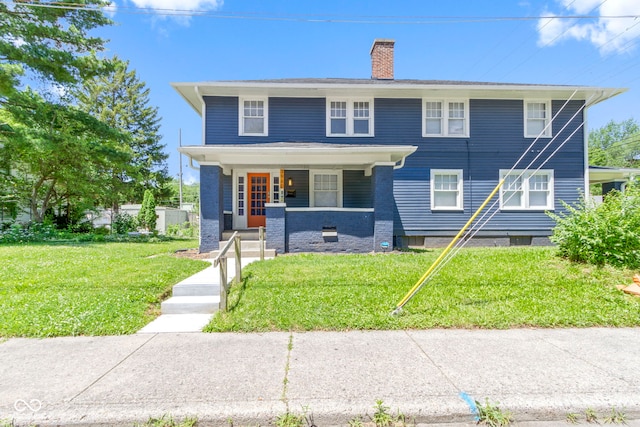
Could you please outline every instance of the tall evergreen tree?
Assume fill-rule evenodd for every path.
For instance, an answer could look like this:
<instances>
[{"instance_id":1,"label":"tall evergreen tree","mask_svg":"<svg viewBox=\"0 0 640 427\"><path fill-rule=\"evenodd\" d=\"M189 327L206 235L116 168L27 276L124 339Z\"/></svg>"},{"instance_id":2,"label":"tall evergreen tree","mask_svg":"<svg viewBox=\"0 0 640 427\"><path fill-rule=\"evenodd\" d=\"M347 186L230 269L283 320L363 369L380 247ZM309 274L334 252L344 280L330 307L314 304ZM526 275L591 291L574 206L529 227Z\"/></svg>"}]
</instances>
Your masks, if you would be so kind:
<instances>
[{"instance_id":1,"label":"tall evergreen tree","mask_svg":"<svg viewBox=\"0 0 640 427\"><path fill-rule=\"evenodd\" d=\"M138 224L149 231L153 232L156 227L156 206L155 199L152 192L149 190L145 190L143 199L140 210L138 213Z\"/></svg>"},{"instance_id":2,"label":"tall evergreen tree","mask_svg":"<svg viewBox=\"0 0 640 427\"><path fill-rule=\"evenodd\" d=\"M150 189L158 198L164 198L170 190L168 186L170 179L166 162L168 155L163 151L165 147L161 142L161 135L159 134L160 120L157 107L150 106L149 96L150 90L138 77L135 70L129 70L129 62L120 60L116 56L114 70L109 73L86 81L81 90L76 94L80 108L102 121L127 133L130 137L128 141L132 154L132 161L127 169L114 173L112 182L113 194L120 200L112 200L110 204L117 209L118 202L127 201L141 201L146 189Z\"/></svg>"},{"instance_id":3,"label":"tall evergreen tree","mask_svg":"<svg viewBox=\"0 0 640 427\"><path fill-rule=\"evenodd\" d=\"M108 4L102 0L65 0L65 5L70 8L60 8L58 3L50 1L23 0L18 2L0 2L0 80L0 105L6 103L11 95L19 91L20 79L25 74L29 77L69 87L102 73L109 67L109 63L98 58L95 53L103 50L105 41L100 38L89 36L89 31L112 23L99 8Z\"/></svg>"},{"instance_id":4,"label":"tall evergreen tree","mask_svg":"<svg viewBox=\"0 0 640 427\"><path fill-rule=\"evenodd\" d=\"M52 1L23 0L12 2L0 2L0 127L11 126L11 131L2 133L3 140L0 144L0 157L9 172L0 176L0 195L15 194L23 206L30 206L34 220L41 220L46 210L63 199L76 205L79 197L90 201L102 187L99 177L105 167L128 156L118 147L121 136L89 115L71 106L68 100L62 95L86 79L94 77L110 69L111 63L98 57L98 53L104 49L105 40L90 35L91 30L112 24L100 8L108 4L101 0L65 0L65 8ZM37 84L47 96L42 96L26 84Z\"/></svg>"}]
</instances>

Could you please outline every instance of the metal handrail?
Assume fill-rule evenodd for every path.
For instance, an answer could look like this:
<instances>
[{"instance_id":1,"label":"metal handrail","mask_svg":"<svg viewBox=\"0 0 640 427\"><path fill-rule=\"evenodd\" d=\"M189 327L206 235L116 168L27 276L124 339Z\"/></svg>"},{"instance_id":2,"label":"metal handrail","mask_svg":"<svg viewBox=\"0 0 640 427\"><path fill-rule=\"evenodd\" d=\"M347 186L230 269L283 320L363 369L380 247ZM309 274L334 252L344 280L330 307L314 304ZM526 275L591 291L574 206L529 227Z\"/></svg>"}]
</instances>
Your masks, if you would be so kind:
<instances>
[{"instance_id":1,"label":"metal handrail","mask_svg":"<svg viewBox=\"0 0 640 427\"><path fill-rule=\"evenodd\" d=\"M220 266L220 310L226 311L227 307L228 282L227 267L227 258L226 254L233 244L234 248L236 265L236 274L234 278L234 283L240 283L242 274L241 267L241 238L237 231L232 234L230 239L220 251L217 257L213 261L213 266L216 267Z\"/></svg>"}]
</instances>

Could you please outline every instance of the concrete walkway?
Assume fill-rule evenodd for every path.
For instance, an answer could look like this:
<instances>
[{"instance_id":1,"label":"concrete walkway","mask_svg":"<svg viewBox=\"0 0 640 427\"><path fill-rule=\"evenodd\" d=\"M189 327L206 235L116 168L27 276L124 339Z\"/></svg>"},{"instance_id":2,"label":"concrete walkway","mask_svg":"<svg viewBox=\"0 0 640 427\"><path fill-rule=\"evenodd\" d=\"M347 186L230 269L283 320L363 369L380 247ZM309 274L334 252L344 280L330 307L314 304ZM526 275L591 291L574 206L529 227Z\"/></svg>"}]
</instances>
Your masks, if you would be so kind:
<instances>
[{"instance_id":1,"label":"concrete walkway","mask_svg":"<svg viewBox=\"0 0 640 427\"><path fill-rule=\"evenodd\" d=\"M197 416L201 425L268 425L288 410L300 414L305 407L317 426L344 425L360 415L368 422L377 399L382 399L392 410L419 424L475 425L466 397L484 402L486 398L512 413L519 426L564 425L567 413L576 413L585 426L585 411L590 408L598 412L601 424L613 408L626 414L628 425L640 426L640 408L640 328L609 329L586 329L449 330L232 334L139 334L127 336L38 339L10 339L0 344L0 419L14 420L18 425L128 425L167 413L176 417Z\"/></svg>"},{"instance_id":2,"label":"concrete walkway","mask_svg":"<svg viewBox=\"0 0 640 427\"><path fill-rule=\"evenodd\" d=\"M138 333L165 333L188 332L200 332L210 321L219 304L220 274L220 266L216 267L212 265L205 269L185 279L177 284L173 288L175 296L176 289L182 287L197 287L210 289L212 292L205 292L206 295L215 295L215 297L203 296L193 296L189 297L193 302L206 301L213 298L215 307L207 313L175 314L162 314L139 331ZM229 258L227 266L227 277L230 283L236 275L235 259ZM259 258L251 257L241 259L242 267L259 260ZM173 297L163 303L163 307L166 302L172 301ZM209 261L213 263L213 260L206 260Z\"/></svg>"}]
</instances>

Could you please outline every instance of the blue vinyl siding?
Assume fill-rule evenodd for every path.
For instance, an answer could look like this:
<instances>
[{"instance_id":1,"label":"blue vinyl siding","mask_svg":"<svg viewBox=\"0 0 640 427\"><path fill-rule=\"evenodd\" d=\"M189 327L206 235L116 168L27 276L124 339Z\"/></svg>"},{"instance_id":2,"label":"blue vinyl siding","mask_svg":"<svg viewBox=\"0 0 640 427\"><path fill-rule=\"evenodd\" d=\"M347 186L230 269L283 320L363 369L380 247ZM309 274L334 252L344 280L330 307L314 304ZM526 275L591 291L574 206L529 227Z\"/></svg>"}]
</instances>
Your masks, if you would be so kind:
<instances>
[{"instance_id":1,"label":"blue vinyl siding","mask_svg":"<svg viewBox=\"0 0 640 427\"><path fill-rule=\"evenodd\" d=\"M232 181L232 176L228 175L223 175L223 207L224 211L233 211L233 206L232 197L233 193L232 188L233 188Z\"/></svg>"},{"instance_id":2,"label":"blue vinyl siding","mask_svg":"<svg viewBox=\"0 0 640 427\"><path fill-rule=\"evenodd\" d=\"M422 138L422 99L374 99L375 137L326 137L326 102L324 98L269 98L269 135L265 137L238 136L238 99L234 97L206 97L206 144L266 143L271 142L311 142L345 144L381 144L418 146L417 151L408 157L403 168L395 170L393 187L395 204L394 228L397 235L432 235L455 232L464 224L498 182L500 169L509 169L535 139L524 137L524 100L470 99L469 104L470 136L461 138ZM556 212L562 210L561 200L573 204L579 197L578 189L584 190L584 129L580 129L543 168L554 170ZM464 212L431 212L430 207L430 169L463 169L464 183ZM498 212L485 229L506 233L525 230L549 234L553 222L543 211ZM344 171L344 207L371 207L371 180L359 171ZM544 159L582 123L584 115L581 111L561 134L560 129L582 105L583 101L572 101L558 117L553 126L553 135L559 136L541 159ZM285 177L290 173L294 174L296 197L284 199L289 207L305 207L309 205L308 171L287 171ZM524 168L551 139L542 137L527 154L518 168ZM552 103L552 115L556 114L565 102L555 99ZM537 168L543 160L538 160L532 167ZM225 210L227 205L225 188Z\"/></svg>"},{"instance_id":3,"label":"blue vinyl siding","mask_svg":"<svg viewBox=\"0 0 640 427\"><path fill-rule=\"evenodd\" d=\"M371 208L373 205L372 197L371 178L364 175L364 171L350 170L345 170L343 173L343 208Z\"/></svg>"},{"instance_id":4,"label":"blue vinyl siding","mask_svg":"<svg viewBox=\"0 0 640 427\"><path fill-rule=\"evenodd\" d=\"M285 192L285 197L284 201L287 205L287 207L309 207L309 171L305 170L285 170L285 186L290 177L293 181L293 188L295 191L295 197L287 197ZM289 190L289 187L285 187L285 190Z\"/></svg>"}]
</instances>

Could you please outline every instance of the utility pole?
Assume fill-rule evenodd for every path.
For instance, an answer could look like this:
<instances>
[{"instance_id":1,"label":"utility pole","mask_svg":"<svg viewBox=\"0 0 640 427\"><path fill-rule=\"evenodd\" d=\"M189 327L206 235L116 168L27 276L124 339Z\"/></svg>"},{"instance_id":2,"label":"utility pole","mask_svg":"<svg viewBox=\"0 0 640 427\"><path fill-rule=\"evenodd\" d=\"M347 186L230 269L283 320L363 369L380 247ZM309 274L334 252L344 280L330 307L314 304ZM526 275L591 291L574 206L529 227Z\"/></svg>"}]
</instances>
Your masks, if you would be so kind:
<instances>
[{"instance_id":1,"label":"utility pole","mask_svg":"<svg viewBox=\"0 0 640 427\"><path fill-rule=\"evenodd\" d=\"M183 153L179 152L179 165L180 163L179 172L179 209L182 209L183 203L183 182L182 161L182 154ZM181 128L179 128L179 147L182 147L181 140Z\"/></svg>"}]
</instances>

